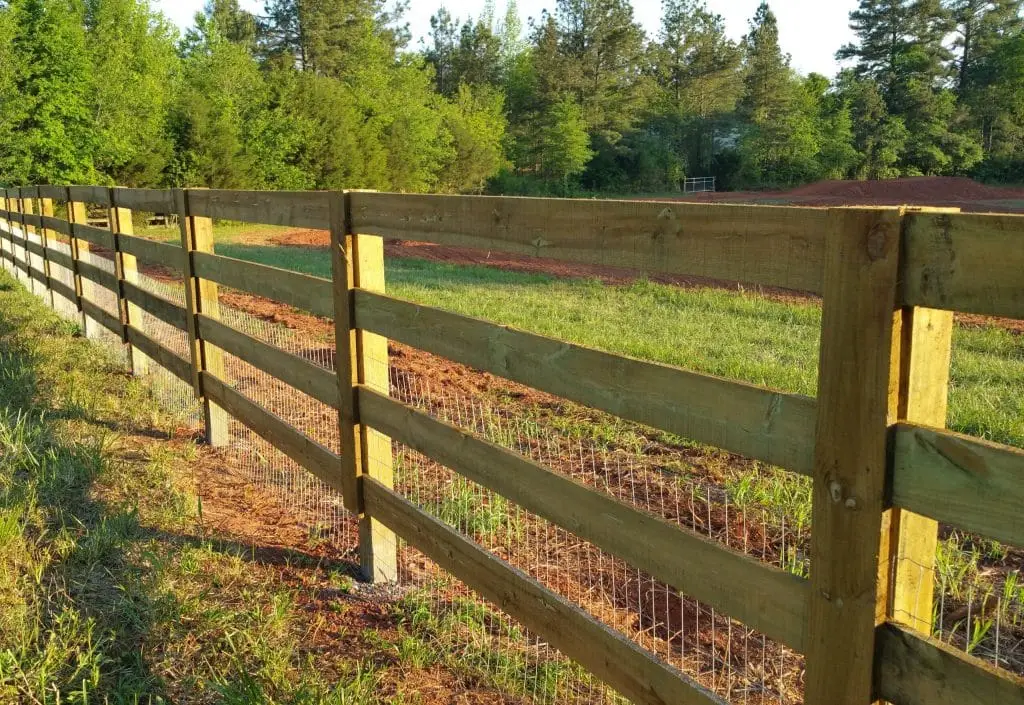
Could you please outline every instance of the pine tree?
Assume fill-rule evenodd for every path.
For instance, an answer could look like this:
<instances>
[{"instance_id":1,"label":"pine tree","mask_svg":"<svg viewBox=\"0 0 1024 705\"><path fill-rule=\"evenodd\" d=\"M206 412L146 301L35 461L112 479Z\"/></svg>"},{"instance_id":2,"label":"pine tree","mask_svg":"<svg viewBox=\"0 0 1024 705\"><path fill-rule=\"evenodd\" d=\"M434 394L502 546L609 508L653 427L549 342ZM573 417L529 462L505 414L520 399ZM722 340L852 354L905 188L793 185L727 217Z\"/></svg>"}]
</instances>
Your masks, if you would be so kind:
<instances>
[{"instance_id":1,"label":"pine tree","mask_svg":"<svg viewBox=\"0 0 1024 705\"><path fill-rule=\"evenodd\" d=\"M567 95L560 100L551 105L543 116L539 126L538 161L542 174L560 184L563 194L569 194L572 178L581 174L594 154L590 147L590 139L582 109L571 96Z\"/></svg>"}]
</instances>

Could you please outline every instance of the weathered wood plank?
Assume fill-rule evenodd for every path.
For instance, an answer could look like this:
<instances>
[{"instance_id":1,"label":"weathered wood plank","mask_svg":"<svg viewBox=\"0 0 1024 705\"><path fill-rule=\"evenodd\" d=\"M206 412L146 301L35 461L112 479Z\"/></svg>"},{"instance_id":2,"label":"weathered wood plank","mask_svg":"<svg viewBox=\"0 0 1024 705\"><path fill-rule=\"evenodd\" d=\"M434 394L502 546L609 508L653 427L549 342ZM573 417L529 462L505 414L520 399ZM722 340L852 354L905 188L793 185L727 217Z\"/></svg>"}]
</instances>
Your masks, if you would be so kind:
<instances>
[{"instance_id":1,"label":"weathered wood plank","mask_svg":"<svg viewBox=\"0 0 1024 705\"><path fill-rule=\"evenodd\" d=\"M76 302L77 295L74 288L65 284L59 280L54 278L51 278L49 283L52 290L73 304Z\"/></svg>"},{"instance_id":2,"label":"weathered wood plank","mask_svg":"<svg viewBox=\"0 0 1024 705\"><path fill-rule=\"evenodd\" d=\"M48 185L41 185L38 187L41 198L59 201L63 201L67 199L67 187Z\"/></svg>"},{"instance_id":3,"label":"weathered wood plank","mask_svg":"<svg viewBox=\"0 0 1024 705\"><path fill-rule=\"evenodd\" d=\"M687 531L538 464L518 454L477 437L363 386L359 388L359 409L364 422L532 512L564 528L690 596L719 609L747 625L799 651L803 645L808 587L807 581L729 549L718 543Z\"/></svg>"},{"instance_id":4,"label":"weathered wood plank","mask_svg":"<svg viewBox=\"0 0 1024 705\"><path fill-rule=\"evenodd\" d=\"M31 213L26 212L22 214L22 219L25 224L29 226L38 227L42 227L42 220L41 216Z\"/></svg>"},{"instance_id":5,"label":"weathered wood plank","mask_svg":"<svg viewBox=\"0 0 1024 705\"><path fill-rule=\"evenodd\" d=\"M173 191L169 189L158 190L154 189L112 188L114 206L137 211L165 214L175 213L175 203Z\"/></svg>"},{"instance_id":6,"label":"weathered wood plank","mask_svg":"<svg viewBox=\"0 0 1024 705\"><path fill-rule=\"evenodd\" d=\"M905 258L901 278L903 282L902 301L905 305L935 308L987 315L1024 318L1024 239L1024 215L943 214L907 214L904 237Z\"/></svg>"},{"instance_id":7,"label":"weathered wood plank","mask_svg":"<svg viewBox=\"0 0 1024 705\"><path fill-rule=\"evenodd\" d=\"M71 201L105 206L110 207L110 187L78 185L68 187L68 196Z\"/></svg>"},{"instance_id":8,"label":"weathered wood plank","mask_svg":"<svg viewBox=\"0 0 1024 705\"><path fill-rule=\"evenodd\" d=\"M158 265L168 268L179 274L184 272L185 266L184 260L185 254L180 246L155 241L135 236L120 234L119 239L121 250L136 257L146 263Z\"/></svg>"},{"instance_id":9,"label":"weathered wood plank","mask_svg":"<svg viewBox=\"0 0 1024 705\"><path fill-rule=\"evenodd\" d=\"M806 705L863 705L871 701L875 627L885 620L889 601L889 517L885 509L888 425L896 421L899 391L890 382L898 379L899 332L894 329L897 307L901 216L897 210L830 209L823 304L818 399L828 402L819 404L812 494L811 583L806 644Z\"/></svg>"},{"instance_id":10,"label":"weathered wood plank","mask_svg":"<svg viewBox=\"0 0 1024 705\"><path fill-rule=\"evenodd\" d=\"M123 286L126 299L151 315L169 325L183 331L187 331L187 318L188 314L185 308L174 302L152 293L131 282L125 281Z\"/></svg>"},{"instance_id":11,"label":"weathered wood plank","mask_svg":"<svg viewBox=\"0 0 1024 705\"><path fill-rule=\"evenodd\" d=\"M218 321L200 314L198 318L200 335L207 341L306 394L331 407L338 408L338 386L335 374L307 360L238 331Z\"/></svg>"},{"instance_id":12,"label":"weathered wood plank","mask_svg":"<svg viewBox=\"0 0 1024 705\"><path fill-rule=\"evenodd\" d=\"M492 603L636 703L646 705L723 705L723 701L656 657L522 572L501 560L375 480L364 476L362 480L367 509L407 541Z\"/></svg>"},{"instance_id":13,"label":"weathered wood plank","mask_svg":"<svg viewBox=\"0 0 1024 705\"><path fill-rule=\"evenodd\" d=\"M826 229L826 210L806 208L658 202L358 193L352 193L353 231L387 237L503 251L580 262L765 285L821 293Z\"/></svg>"},{"instance_id":14,"label":"weathered wood plank","mask_svg":"<svg viewBox=\"0 0 1024 705\"><path fill-rule=\"evenodd\" d=\"M333 318L334 314L331 281L273 267L206 253L195 252L193 256L195 270L198 275L232 288L244 291L287 304L325 318Z\"/></svg>"},{"instance_id":15,"label":"weathered wood plank","mask_svg":"<svg viewBox=\"0 0 1024 705\"><path fill-rule=\"evenodd\" d=\"M330 227L329 208L329 192L293 192L277 191L273 192L214 190L189 190L192 214L205 217L275 225L321 229L326 230Z\"/></svg>"},{"instance_id":16,"label":"weathered wood plank","mask_svg":"<svg viewBox=\"0 0 1024 705\"><path fill-rule=\"evenodd\" d=\"M114 236L110 231L92 226L82 223L75 223L71 231L72 236L111 251L115 250Z\"/></svg>"},{"instance_id":17,"label":"weathered wood plank","mask_svg":"<svg viewBox=\"0 0 1024 705\"><path fill-rule=\"evenodd\" d=\"M130 345L137 348L149 358L173 374L184 383L191 386L192 380L191 366L188 361L162 345L133 326L129 326L126 332L126 337Z\"/></svg>"},{"instance_id":18,"label":"weathered wood plank","mask_svg":"<svg viewBox=\"0 0 1024 705\"><path fill-rule=\"evenodd\" d=\"M71 230L71 224L65 219L45 215L41 217L42 227L64 235L70 236Z\"/></svg>"},{"instance_id":19,"label":"weathered wood plank","mask_svg":"<svg viewBox=\"0 0 1024 705\"><path fill-rule=\"evenodd\" d=\"M67 269L72 272L74 268L73 258L64 252L48 246L46 249L46 255L51 262Z\"/></svg>"},{"instance_id":20,"label":"weathered wood plank","mask_svg":"<svg viewBox=\"0 0 1024 705\"><path fill-rule=\"evenodd\" d=\"M1024 680L1008 672L995 669L983 661L967 655L935 640L916 634L891 623L880 626L877 633L877 661L875 693L877 698L899 705L1024 705Z\"/></svg>"},{"instance_id":21,"label":"weathered wood plank","mask_svg":"<svg viewBox=\"0 0 1024 705\"><path fill-rule=\"evenodd\" d=\"M810 474L813 462L816 403L813 399L607 353L358 289L355 300L357 327L600 410L804 474Z\"/></svg>"},{"instance_id":22,"label":"weathered wood plank","mask_svg":"<svg viewBox=\"0 0 1024 705\"><path fill-rule=\"evenodd\" d=\"M894 504L971 532L977 533L1017 546L1024 544L1024 450L994 443L944 430L909 424L900 424L896 427L892 492L892 500Z\"/></svg>"},{"instance_id":23,"label":"weathered wood plank","mask_svg":"<svg viewBox=\"0 0 1024 705\"><path fill-rule=\"evenodd\" d=\"M95 303L84 298L81 302L83 313L91 319L97 322L105 328L119 337L122 336L123 331L120 319L107 311Z\"/></svg>"},{"instance_id":24,"label":"weathered wood plank","mask_svg":"<svg viewBox=\"0 0 1024 705\"><path fill-rule=\"evenodd\" d=\"M277 416L253 402L221 380L204 370L201 374L204 392L222 408L248 428L334 489L340 490L339 474L340 462L339 456L302 433Z\"/></svg>"},{"instance_id":25,"label":"weathered wood plank","mask_svg":"<svg viewBox=\"0 0 1024 705\"><path fill-rule=\"evenodd\" d=\"M80 276L115 292L118 290L118 281L115 275L95 265L82 261L78 261L78 271Z\"/></svg>"}]
</instances>

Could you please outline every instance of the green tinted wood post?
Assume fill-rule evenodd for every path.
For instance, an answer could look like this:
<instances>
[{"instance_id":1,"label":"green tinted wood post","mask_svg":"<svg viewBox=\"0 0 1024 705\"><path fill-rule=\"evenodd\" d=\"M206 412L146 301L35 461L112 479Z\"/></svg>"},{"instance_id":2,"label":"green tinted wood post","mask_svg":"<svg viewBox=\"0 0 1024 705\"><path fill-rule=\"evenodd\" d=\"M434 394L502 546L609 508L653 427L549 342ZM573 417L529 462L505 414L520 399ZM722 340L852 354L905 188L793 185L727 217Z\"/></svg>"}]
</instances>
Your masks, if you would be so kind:
<instances>
[{"instance_id":1,"label":"green tinted wood post","mask_svg":"<svg viewBox=\"0 0 1024 705\"><path fill-rule=\"evenodd\" d=\"M43 265L49 302L51 308L56 308L56 294L52 287L51 280L52 274L48 251L50 244L50 231L45 227L40 227L40 237L43 249ZM41 217L54 217L54 207L52 198L46 198L40 197L40 213Z\"/></svg>"},{"instance_id":2,"label":"green tinted wood post","mask_svg":"<svg viewBox=\"0 0 1024 705\"><path fill-rule=\"evenodd\" d=\"M79 262L88 257L90 250L90 243L74 237L74 224L87 224L87 211L85 203L73 201L71 197L71 189L67 188L67 219L71 233L69 239L73 268L73 273L76 296L76 304L82 315L83 332L86 338L94 338L100 328L98 323L85 314L82 304L82 300L92 300L93 283L80 275L78 266Z\"/></svg>"},{"instance_id":3,"label":"green tinted wood post","mask_svg":"<svg viewBox=\"0 0 1024 705\"><path fill-rule=\"evenodd\" d=\"M196 394L202 401L207 442L213 446L225 446L229 440L228 413L203 393L201 372L205 371L221 379L225 379L222 351L200 337L197 317L200 313L211 318L219 319L218 287L215 282L196 277L193 256L195 252L214 253L213 224L210 218L193 216L190 212L189 197L190 189L175 190L175 198L179 219L182 249L185 253L185 271L184 276L187 317L193 376L193 384Z\"/></svg>"},{"instance_id":4,"label":"green tinted wood post","mask_svg":"<svg viewBox=\"0 0 1024 705\"><path fill-rule=\"evenodd\" d=\"M341 444L340 450L343 493L346 507L360 516L359 552L363 577L372 582L397 581L397 540L393 532L376 519L366 513L362 495L361 477L371 477L387 487L393 487L393 463L391 439L360 422L357 385L365 385L384 395L389 394L388 344L385 337L355 328L353 294L355 288L383 292L385 287L383 241L380 237L352 233L349 193L332 195L331 204L332 260L335 306L336 364L340 393L339 423Z\"/></svg>"},{"instance_id":5,"label":"green tinted wood post","mask_svg":"<svg viewBox=\"0 0 1024 705\"><path fill-rule=\"evenodd\" d=\"M36 293L37 285L35 280L32 276L32 257L28 247L28 243L30 239L30 234L34 234L35 230L34 226L29 226L24 218L25 214L34 214L34 205L31 192L28 187L20 187L18 191L19 212L21 213L21 226L22 236L26 242L23 248L24 264L26 279L25 283L30 292Z\"/></svg>"},{"instance_id":6,"label":"green tinted wood post","mask_svg":"<svg viewBox=\"0 0 1024 705\"><path fill-rule=\"evenodd\" d=\"M132 374L136 376L145 375L149 369L149 360L140 350L129 343L127 336L128 326L144 332L140 308L125 298L124 283L138 284L139 278L138 274L137 259L134 255L123 252L120 242L120 235L134 235L131 209L119 207L116 202L116 189L110 189L109 226L114 238L115 250L115 271L118 281L118 306L124 333L124 341L128 346Z\"/></svg>"}]
</instances>

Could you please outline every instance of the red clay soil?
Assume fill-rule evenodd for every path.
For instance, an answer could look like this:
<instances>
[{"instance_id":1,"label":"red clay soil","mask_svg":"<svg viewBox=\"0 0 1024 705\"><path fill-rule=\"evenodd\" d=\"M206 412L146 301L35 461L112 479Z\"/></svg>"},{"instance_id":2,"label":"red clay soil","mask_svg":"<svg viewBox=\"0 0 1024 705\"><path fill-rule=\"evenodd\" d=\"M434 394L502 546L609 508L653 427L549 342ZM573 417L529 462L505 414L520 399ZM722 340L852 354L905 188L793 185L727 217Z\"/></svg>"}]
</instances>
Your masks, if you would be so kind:
<instances>
[{"instance_id":1,"label":"red clay soil","mask_svg":"<svg viewBox=\"0 0 1024 705\"><path fill-rule=\"evenodd\" d=\"M746 203L784 203L807 206L890 206L905 205L939 207L958 207L967 212L993 212L1024 213L1024 189L1014 189L989 186L962 177L916 177L903 179L867 181L823 181L787 191L741 192L721 192L689 195L676 200Z\"/></svg>"}]
</instances>

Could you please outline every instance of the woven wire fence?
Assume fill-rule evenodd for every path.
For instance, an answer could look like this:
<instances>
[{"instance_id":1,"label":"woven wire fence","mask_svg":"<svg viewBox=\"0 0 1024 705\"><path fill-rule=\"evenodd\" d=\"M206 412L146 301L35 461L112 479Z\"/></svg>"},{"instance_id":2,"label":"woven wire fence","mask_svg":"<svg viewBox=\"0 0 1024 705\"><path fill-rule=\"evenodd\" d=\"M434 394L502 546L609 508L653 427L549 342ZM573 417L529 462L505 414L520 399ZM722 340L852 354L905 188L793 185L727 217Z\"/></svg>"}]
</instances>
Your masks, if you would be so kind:
<instances>
[{"instance_id":1,"label":"woven wire fence","mask_svg":"<svg viewBox=\"0 0 1024 705\"><path fill-rule=\"evenodd\" d=\"M408 500L733 703L802 703L803 656L618 559L405 446L395 443L391 460L396 489ZM674 524L764 562L804 576L809 572L809 531L804 522L743 499L742 494L635 448L614 447L568 431L509 396L452 384L397 355L388 360L371 360L390 382L384 391L402 402ZM402 540L396 540L400 588L397 609L411 635L436 647L450 665L528 702L618 703L624 699ZM1018 674L1024 671L1023 582L1016 570L992 568L1016 550L954 533L942 537L933 574L935 636ZM337 493L232 418L225 463L256 488L271 495L313 543L328 543L335 553L357 563L358 524ZM336 411L232 355L225 354L225 378L240 392L332 450L340 453ZM220 318L230 326L332 371L336 368L333 339L293 330L221 303ZM144 376L157 398L187 426L198 432L202 413L191 386L152 363ZM143 312L139 324L146 334L187 359L188 335ZM184 305L182 282L139 274L140 287ZM65 318L81 320L74 303L36 288ZM95 286L94 302L116 315L118 305L113 294ZM118 337L95 325L88 334L125 354ZM51 276L73 287L70 270L51 263ZM87 261L113 272L110 258L93 252ZM436 369L450 369L455 363L430 356ZM63 251L68 245L51 240L49 245Z\"/></svg>"}]
</instances>

